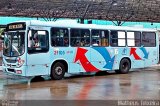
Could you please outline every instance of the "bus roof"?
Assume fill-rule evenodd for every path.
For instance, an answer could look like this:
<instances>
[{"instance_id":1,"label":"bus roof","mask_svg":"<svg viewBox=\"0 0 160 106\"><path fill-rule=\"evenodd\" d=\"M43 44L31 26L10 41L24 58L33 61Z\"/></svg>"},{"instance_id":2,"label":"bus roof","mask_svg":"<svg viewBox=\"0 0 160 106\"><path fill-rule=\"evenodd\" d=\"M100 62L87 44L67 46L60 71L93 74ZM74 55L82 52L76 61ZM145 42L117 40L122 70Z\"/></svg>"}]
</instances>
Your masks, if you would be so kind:
<instances>
[{"instance_id":1,"label":"bus roof","mask_svg":"<svg viewBox=\"0 0 160 106\"><path fill-rule=\"evenodd\" d=\"M89 24L85 24L77 23L77 20L58 20L54 22L48 22L36 20L30 20L28 21L16 21L19 22L26 22L28 26L29 25L38 26L54 27L61 27L72 28L76 28L91 29L96 29L111 30L121 30L136 31L150 31L154 32L158 30L154 29L144 28L140 26L121 26L105 25Z\"/></svg>"}]
</instances>

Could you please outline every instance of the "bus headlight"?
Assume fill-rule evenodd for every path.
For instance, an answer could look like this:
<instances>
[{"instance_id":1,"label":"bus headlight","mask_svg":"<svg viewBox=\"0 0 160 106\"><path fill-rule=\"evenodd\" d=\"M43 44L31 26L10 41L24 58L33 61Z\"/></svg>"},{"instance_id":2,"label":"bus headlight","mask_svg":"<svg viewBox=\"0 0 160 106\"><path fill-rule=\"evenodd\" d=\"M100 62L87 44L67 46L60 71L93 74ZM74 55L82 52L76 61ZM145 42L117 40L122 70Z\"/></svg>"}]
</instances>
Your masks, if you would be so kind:
<instances>
[{"instance_id":1,"label":"bus headlight","mask_svg":"<svg viewBox=\"0 0 160 106\"><path fill-rule=\"evenodd\" d=\"M25 61L19 57L17 58L18 66L19 67L21 67L24 63Z\"/></svg>"}]
</instances>

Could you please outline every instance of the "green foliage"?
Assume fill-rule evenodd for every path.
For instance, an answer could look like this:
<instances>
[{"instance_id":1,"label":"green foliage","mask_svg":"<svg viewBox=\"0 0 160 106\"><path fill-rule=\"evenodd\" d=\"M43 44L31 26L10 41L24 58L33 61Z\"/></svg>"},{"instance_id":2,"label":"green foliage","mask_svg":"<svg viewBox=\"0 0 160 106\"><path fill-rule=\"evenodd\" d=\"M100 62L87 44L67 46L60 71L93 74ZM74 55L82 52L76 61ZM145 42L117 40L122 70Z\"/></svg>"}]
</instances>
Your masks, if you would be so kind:
<instances>
[{"instance_id":1,"label":"green foliage","mask_svg":"<svg viewBox=\"0 0 160 106\"><path fill-rule=\"evenodd\" d=\"M0 28L0 34L1 36L3 31L4 33L4 28Z\"/></svg>"},{"instance_id":2,"label":"green foliage","mask_svg":"<svg viewBox=\"0 0 160 106\"><path fill-rule=\"evenodd\" d=\"M2 33L4 32L4 28L0 28L0 40L2 37Z\"/></svg>"},{"instance_id":3,"label":"green foliage","mask_svg":"<svg viewBox=\"0 0 160 106\"><path fill-rule=\"evenodd\" d=\"M0 35L2 35L2 33L4 30L4 28L0 28Z\"/></svg>"}]
</instances>

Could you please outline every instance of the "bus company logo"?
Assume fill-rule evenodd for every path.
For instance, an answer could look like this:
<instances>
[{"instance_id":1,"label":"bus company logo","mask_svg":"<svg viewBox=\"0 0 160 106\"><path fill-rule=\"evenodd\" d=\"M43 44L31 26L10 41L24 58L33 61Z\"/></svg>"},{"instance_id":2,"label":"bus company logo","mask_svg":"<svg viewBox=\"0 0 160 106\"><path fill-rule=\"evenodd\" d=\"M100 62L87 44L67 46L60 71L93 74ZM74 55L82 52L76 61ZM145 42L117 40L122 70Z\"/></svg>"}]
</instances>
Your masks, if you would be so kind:
<instances>
[{"instance_id":1,"label":"bus company logo","mask_svg":"<svg viewBox=\"0 0 160 106\"><path fill-rule=\"evenodd\" d=\"M66 55L71 54L73 54L73 51L68 51L70 50L66 51L58 50L54 50L54 55L63 55L68 54Z\"/></svg>"},{"instance_id":2,"label":"bus company logo","mask_svg":"<svg viewBox=\"0 0 160 106\"><path fill-rule=\"evenodd\" d=\"M7 64L7 66L11 67L12 65L11 64Z\"/></svg>"},{"instance_id":3,"label":"bus company logo","mask_svg":"<svg viewBox=\"0 0 160 106\"><path fill-rule=\"evenodd\" d=\"M66 51L66 54L73 54L73 51Z\"/></svg>"}]
</instances>

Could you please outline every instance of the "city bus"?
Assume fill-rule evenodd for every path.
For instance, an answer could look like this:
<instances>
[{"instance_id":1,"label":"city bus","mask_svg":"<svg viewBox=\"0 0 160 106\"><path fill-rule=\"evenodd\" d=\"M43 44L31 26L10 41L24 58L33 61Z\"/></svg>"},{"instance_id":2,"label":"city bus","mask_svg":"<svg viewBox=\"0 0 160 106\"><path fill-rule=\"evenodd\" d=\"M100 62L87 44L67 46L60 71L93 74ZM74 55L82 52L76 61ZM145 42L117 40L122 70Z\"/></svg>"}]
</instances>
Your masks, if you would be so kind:
<instances>
[{"instance_id":1,"label":"city bus","mask_svg":"<svg viewBox=\"0 0 160 106\"><path fill-rule=\"evenodd\" d=\"M41 76L49 76L53 79L58 80L64 78L65 73L74 74L87 73L95 73L103 71L114 71L117 73L125 74L129 72L132 68L141 68L148 67L152 65L157 64L159 60L159 45L158 34L157 30L153 29L146 29L142 27L137 27L117 26L107 25L85 24L78 23L73 20L59 20L55 22L47 22L35 20L28 21L20 21L7 24L6 31L4 36L3 53L3 70L4 72L12 75L28 77Z\"/></svg>"}]
</instances>

